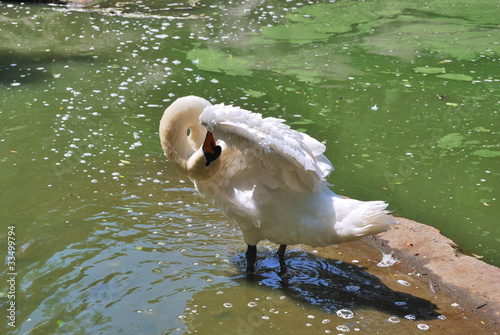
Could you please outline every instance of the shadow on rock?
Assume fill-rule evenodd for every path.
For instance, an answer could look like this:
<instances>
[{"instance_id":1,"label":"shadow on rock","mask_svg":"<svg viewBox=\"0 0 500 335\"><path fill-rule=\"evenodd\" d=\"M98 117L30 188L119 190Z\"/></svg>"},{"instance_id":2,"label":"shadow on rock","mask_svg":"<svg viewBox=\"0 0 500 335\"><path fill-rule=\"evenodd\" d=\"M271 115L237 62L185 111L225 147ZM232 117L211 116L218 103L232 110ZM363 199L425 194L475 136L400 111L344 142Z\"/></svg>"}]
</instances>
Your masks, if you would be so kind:
<instances>
[{"instance_id":1,"label":"shadow on rock","mask_svg":"<svg viewBox=\"0 0 500 335\"><path fill-rule=\"evenodd\" d=\"M235 281L246 281L271 288L278 288L287 296L304 303L320 307L328 312L337 312L344 309L353 310L367 308L374 309L392 315L412 320L425 320L436 319L440 314L436 311L437 307L429 301L407 293L395 291L386 286L376 277L367 272L362 267L339 260L322 258L302 252L291 252L286 255L287 271L281 276L278 258L271 256L257 261L255 274L245 274L245 268L246 264L244 255L240 255L235 262L244 274L234 277Z\"/></svg>"}]
</instances>

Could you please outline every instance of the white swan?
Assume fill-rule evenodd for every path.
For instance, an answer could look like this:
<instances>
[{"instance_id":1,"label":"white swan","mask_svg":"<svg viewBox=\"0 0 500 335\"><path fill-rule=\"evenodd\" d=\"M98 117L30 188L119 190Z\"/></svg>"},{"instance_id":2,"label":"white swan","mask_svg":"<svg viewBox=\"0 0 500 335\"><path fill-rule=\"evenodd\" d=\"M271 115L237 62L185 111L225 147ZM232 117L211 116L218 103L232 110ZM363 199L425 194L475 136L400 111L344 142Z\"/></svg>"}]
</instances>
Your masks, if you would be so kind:
<instances>
[{"instance_id":1,"label":"white swan","mask_svg":"<svg viewBox=\"0 0 500 335\"><path fill-rule=\"evenodd\" d=\"M382 201L365 202L338 196L328 188L326 178L334 168L323 154L326 146L306 134L292 130L280 119L262 116L234 106L214 105L201 97L189 96L178 99L167 108L161 120L159 133L163 149L170 162L191 179L200 195L207 199L225 215L231 223L241 229L246 245L247 271L253 272L258 242L266 239L281 245L278 251L282 271L285 266L284 257L286 245L305 244L312 246L325 246L353 240L384 231L396 221L385 209L388 205Z\"/></svg>"}]
</instances>

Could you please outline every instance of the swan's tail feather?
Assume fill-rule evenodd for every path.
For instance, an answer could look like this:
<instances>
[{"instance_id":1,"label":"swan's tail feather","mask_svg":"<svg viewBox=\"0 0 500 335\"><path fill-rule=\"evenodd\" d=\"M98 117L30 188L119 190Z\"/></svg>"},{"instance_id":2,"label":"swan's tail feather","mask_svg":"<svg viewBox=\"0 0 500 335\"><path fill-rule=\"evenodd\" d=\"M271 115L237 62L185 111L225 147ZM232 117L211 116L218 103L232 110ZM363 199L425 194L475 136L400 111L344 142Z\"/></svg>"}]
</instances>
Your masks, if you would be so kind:
<instances>
[{"instance_id":1,"label":"swan's tail feather","mask_svg":"<svg viewBox=\"0 0 500 335\"><path fill-rule=\"evenodd\" d=\"M395 219L386 208L388 204L382 201L372 201L364 202L351 199L341 199L347 202L342 204L348 206L350 210L346 212L345 209L338 214L340 214L335 225L336 232L344 241L353 240L365 236L380 233L387 230L391 224L395 224Z\"/></svg>"}]
</instances>

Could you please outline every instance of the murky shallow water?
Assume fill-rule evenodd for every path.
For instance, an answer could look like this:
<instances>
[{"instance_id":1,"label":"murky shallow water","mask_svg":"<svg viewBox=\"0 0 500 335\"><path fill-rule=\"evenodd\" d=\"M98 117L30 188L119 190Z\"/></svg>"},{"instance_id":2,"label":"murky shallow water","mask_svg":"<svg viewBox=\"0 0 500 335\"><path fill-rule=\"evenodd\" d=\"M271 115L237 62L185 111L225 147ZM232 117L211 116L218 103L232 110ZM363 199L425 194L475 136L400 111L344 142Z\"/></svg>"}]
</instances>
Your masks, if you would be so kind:
<instances>
[{"instance_id":1,"label":"murky shallow water","mask_svg":"<svg viewBox=\"0 0 500 335\"><path fill-rule=\"evenodd\" d=\"M404 318L419 309L417 296L398 296L399 288L382 298L384 283L352 264L337 263L343 256L333 255L333 260L304 254L298 249L288 255L293 275L286 283L273 272L273 258L262 262L263 273L248 281L242 270L243 243L240 232L228 226L225 219L196 196L193 188L164 160L157 136L158 123L164 109L174 98L192 93L220 102L233 103L269 116L283 117L296 129L300 129L327 143L327 155L336 167L331 178L337 192L361 199L384 199L396 213L435 226L458 243L465 251L483 256L486 261L499 266L498 231L499 150L498 123L500 34L496 20L496 2L484 2L490 7L471 9L466 1L433 2L424 8L400 1L320 2L247 1L241 4L202 2L200 8L148 0L89 11L0 3L0 114L1 245L6 261L8 226L16 227L16 333L100 333L115 332L152 334L210 330L246 333L293 330L338 333L346 331L372 333L420 332L419 323ZM2 310L8 307L8 285L1 281ZM354 313L354 319L343 319L343 309ZM7 278L8 269L1 267L1 278ZM373 301L387 302L387 309ZM271 254L264 245L260 253Z\"/></svg>"}]
</instances>

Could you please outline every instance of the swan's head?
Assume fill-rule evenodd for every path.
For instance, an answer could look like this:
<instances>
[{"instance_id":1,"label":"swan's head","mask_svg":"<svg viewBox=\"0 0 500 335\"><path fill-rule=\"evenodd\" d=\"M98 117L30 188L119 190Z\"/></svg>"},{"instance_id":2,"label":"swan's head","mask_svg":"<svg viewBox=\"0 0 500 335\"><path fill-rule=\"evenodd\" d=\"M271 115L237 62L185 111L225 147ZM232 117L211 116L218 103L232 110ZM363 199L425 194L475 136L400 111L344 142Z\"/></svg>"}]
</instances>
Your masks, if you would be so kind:
<instances>
[{"instance_id":1,"label":"swan's head","mask_svg":"<svg viewBox=\"0 0 500 335\"><path fill-rule=\"evenodd\" d=\"M184 174L194 180L204 180L212 177L217 171L220 165L220 156L222 152L221 147L217 145L211 132L208 132L206 128L200 125L199 116L207 106L211 106L210 102L202 98L194 96L188 96L176 100L166 109L160 123L160 136L162 147L168 159Z\"/></svg>"}]
</instances>

